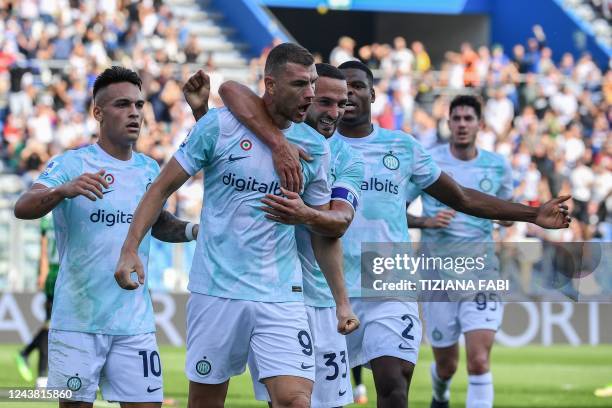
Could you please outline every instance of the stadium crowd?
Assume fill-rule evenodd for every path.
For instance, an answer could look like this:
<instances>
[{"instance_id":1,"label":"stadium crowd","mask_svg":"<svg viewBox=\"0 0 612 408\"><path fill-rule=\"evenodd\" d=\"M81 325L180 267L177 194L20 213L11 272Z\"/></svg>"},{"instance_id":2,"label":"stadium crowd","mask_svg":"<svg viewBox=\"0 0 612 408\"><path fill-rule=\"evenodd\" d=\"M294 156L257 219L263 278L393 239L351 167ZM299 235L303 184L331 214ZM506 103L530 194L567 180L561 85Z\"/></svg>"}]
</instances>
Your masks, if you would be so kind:
<instances>
[{"instance_id":1,"label":"stadium crowd","mask_svg":"<svg viewBox=\"0 0 612 408\"><path fill-rule=\"evenodd\" d=\"M334 66L351 59L359 59L377 73L376 100L373 106L373 118L381 127L410 131L425 147L447 142L450 133L446 123L449 102L454 95L467 92L480 95L485 102L484 116L485 126L479 136L479 146L503 154L512 164L516 200L536 205L558 195L573 194L572 207L576 221L568 231L554 232L553 240L577 241L595 238L612 241L612 70L602 71L587 53L576 60L570 53L559 57L547 46L545 33L536 25L534 36L508 50L498 45L475 47L465 42L460 50L448 51L440 66L433 66L424 43L396 37L391 44L371 44L357 48L354 39L342 37L328 59ZM3 0L0 7L0 174L19 173L25 189L54 154L95 141L97 125L91 114L91 90L95 77L114 61L137 70L143 81L143 90L147 98L144 132L136 147L162 164L170 158L194 121L180 89L191 72L189 63L205 66L208 73L215 74L214 60L199 49L196 39L160 0L102 0L86 2L67 0ZM193 222L198 220L202 194L201 182L194 178L174 198L168 207ZM252 60L251 86L261 89L264 52L261 57ZM508 235L517 238L544 233L519 224L508 230ZM214 88L211 103L218 106L221 102Z\"/></svg>"},{"instance_id":2,"label":"stadium crowd","mask_svg":"<svg viewBox=\"0 0 612 408\"><path fill-rule=\"evenodd\" d=\"M572 194L576 224L561 240L587 240L597 236L608 241L612 238L610 227L612 204L612 139L610 131L612 120L612 72L609 68L604 74L586 53L576 61L570 53L562 55L559 63L555 63L552 50L547 47L545 32L536 25L533 37L507 51L498 45L476 48L465 42L458 51L448 51L440 67L432 67L425 45L415 40L409 47L405 39L397 36L391 44L371 44L355 49L355 42L350 37L342 37L330 55L330 62L335 65L351 59L359 59L378 72L377 99L373 106L373 118L383 127L404 130L412 134L427 148L447 141L450 134L446 121L449 101L455 94L468 92L481 96L485 102L484 117L485 127L479 135L478 143L480 147L503 154L512 163L516 199L535 205L557 195ZM516 227L517 238L526 233L523 223Z\"/></svg>"}]
</instances>

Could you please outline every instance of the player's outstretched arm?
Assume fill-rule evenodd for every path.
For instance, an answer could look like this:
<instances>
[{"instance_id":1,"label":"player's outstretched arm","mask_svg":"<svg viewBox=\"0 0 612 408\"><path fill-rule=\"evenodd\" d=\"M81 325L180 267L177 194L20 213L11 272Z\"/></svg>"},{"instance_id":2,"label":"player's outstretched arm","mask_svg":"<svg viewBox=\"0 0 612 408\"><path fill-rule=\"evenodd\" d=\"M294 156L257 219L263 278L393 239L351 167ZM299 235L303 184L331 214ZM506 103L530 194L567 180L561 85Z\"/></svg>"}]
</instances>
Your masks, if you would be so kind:
<instances>
[{"instance_id":1,"label":"player's outstretched arm","mask_svg":"<svg viewBox=\"0 0 612 408\"><path fill-rule=\"evenodd\" d=\"M343 235L353 219L354 213L353 208L348 204L342 201L332 200L328 206L311 207L304 203L300 196L296 193L280 188L285 197L267 194L265 198L261 200L266 206L261 209L267 213L266 218L285 224L292 225L302 224L308 226L310 230L320 235L335 238L339 238Z\"/></svg>"},{"instance_id":2,"label":"player's outstretched arm","mask_svg":"<svg viewBox=\"0 0 612 408\"><path fill-rule=\"evenodd\" d=\"M342 245L340 239L336 238L331 238L312 233L311 240L314 254L331 290L336 306L336 313L338 321L338 332L345 335L350 333L359 327L359 320L353 312L347 294L344 280L343 269L343 258Z\"/></svg>"},{"instance_id":3,"label":"player's outstretched arm","mask_svg":"<svg viewBox=\"0 0 612 408\"><path fill-rule=\"evenodd\" d=\"M108 184L103 177L106 170L101 170L96 173L85 173L70 181L56 187L50 188L40 183L36 183L18 199L14 209L14 215L20 219L36 219L45 215L55 208L61 201L82 195L93 201L97 199L103 199L103 188L108 188Z\"/></svg>"},{"instance_id":4,"label":"player's outstretched arm","mask_svg":"<svg viewBox=\"0 0 612 408\"><path fill-rule=\"evenodd\" d=\"M152 235L157 239L161 241L174 243L183 242L188 242L197 236L200 227L196 224L191 224L176 217L166 210L162 210L156 222L152 227ZM192 228L191 232L187 231L187 228ZM191 236L187 236L188 232Z\"/></svg>"},{"instance_id":5,"label":"player's outstretched arm","mask_svg":"<svg viewBox=\"0 0 612 408\"><path fill-rule=\"evenodd\" d=\"M411 228L425 229L430 228L434 229L441 228L447 228L455 214L455 210L442 210L437 213L435 217L419 217L408 214L408 227Z\"/></svg>"},{"instance_id":6,"label":"player's outstretched arm","mask_svg":"<svg viewBox=\"0 0 612 408\"><path fill-rule=\"evenodd\" d=\"M281 185L291 191L300 192L303 186L303 176L301 170L300 157L308 161L312 160L304 151L289 143L283 134L276 126L266 110L263 100L247 87L234 81L227 81L220 86L219 93L224 103L236 118L257 136L272 151L274 167L281 181Z\"/></svg>"},{"instance_id":7,"label":"player's outstretched arm","mask_svg":"<svg viewBox=\"0 0 612 408\"><path fill-rule=\"evenodd\" d=\"M142 198L136 210L125 240L121 252L114 276L119 286L125 289L136 289L140 284L144 284L145 279L143 266L138 256L138 248L145 234L158 219L164 203L168 197L189 179L189 175L173 157L167 164ZM138 276L138 282L134 282L131 278L131 273L135 271Z\"/></svg>"},{"instance_id":8,"label":"player's outstretched arm","mask_svg":"<svg viewBox=\"0 0 612 408\"><path fill-rule=\"evenodd\" d=\"M555 198L538 207L531 207L517 203L510 202L478 191L460 186L449 176L442 172L438 180L428 187L424 191L441 202L458 211L477 217L495 220L518 221L534 223L544 228L552 229L567 228L571 220L567 205L562 203L571 197L567 196Z\"/></svg>"}]
</instances>

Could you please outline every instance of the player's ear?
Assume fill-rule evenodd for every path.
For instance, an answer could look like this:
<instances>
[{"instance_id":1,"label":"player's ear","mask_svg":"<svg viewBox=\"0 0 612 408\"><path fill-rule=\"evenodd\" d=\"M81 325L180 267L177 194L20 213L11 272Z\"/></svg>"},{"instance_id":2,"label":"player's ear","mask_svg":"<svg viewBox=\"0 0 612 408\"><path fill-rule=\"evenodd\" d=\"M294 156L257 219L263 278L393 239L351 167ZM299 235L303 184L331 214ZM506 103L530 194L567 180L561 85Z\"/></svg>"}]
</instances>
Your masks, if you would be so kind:
<instances>
[{"instance_id":1,"label":"player's ear","mask_svg":"<svg viewBox=\"0 0 612 408\"><path fill-rule=\"evenodd\" d=\"M100 106L96 104L94 104L93 109L93 115L96 121L101 122L103 118L103 115L102 110Z\"/></svg>"},{"instance_id":2,"label":"player's ear","mask_svg":"<svg viewBox=\"0 0 612 408\"><path fill-rule=\"evenodd\" d=\"M373 86L371 86L370 91L371 94L371 98L370 103L374 103L376 98L376 95L375 90Z\"/></svg>"},{"instance_id":3,"label":"player's ear","mask_svg":"<svg viewBox=\"0 0 612 408\"><path fill-rule=\"evenodd\" d=\"M275 89L276 79L269 75L265 75L267 76L264 76L264 81L265 93L269 94L270 95L274 95L275 91Z\"/></svg>"}]
</instances>

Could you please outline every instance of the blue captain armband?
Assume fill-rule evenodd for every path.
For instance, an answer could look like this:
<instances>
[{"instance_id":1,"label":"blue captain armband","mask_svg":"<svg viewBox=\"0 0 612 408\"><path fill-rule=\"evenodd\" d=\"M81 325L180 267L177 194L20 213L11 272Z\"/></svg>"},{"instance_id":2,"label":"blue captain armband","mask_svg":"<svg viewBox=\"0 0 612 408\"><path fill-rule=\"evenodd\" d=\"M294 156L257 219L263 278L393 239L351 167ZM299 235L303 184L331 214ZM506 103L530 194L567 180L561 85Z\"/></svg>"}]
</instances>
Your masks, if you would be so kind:
<instances>
[{"instance_id":1,"label":"blue captain armband","mask_svg":"<svg viewBox=\"0 0 612 408\"><path fill-rule=\"evenodd\" d=\"M353 192L348 189L344 187L334 187L332 189L331 200L339 200L344 201L351 205L355 212L358 206L358 201L357 197Z\"/></svg>"}]
</instances>

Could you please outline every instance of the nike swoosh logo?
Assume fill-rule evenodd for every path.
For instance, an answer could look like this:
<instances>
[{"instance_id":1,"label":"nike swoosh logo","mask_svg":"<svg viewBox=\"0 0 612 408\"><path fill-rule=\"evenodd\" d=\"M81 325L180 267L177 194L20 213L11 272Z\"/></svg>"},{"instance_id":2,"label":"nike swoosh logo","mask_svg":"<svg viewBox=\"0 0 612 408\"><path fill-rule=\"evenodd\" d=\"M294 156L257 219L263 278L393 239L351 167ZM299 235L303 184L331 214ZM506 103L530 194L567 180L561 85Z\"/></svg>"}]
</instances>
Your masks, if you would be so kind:
<instances>
[{"instance_id":1,"label":"nike swoosh logo","mask_svg":"<svg viewBox=\"0 0 612 408\"><path fill-rule=\"evenodd\" d=\"M232 162L243 159L250 157L248 156L236 156L230 155L228 158L228 162Z\"/></svg>"},{"instance_id":2,"label":"nike swoosh logo","mask_svg":"<svg viewBox=\"0 0 612 408\"><path fill-rule=\"evenodd\" d=\"M102 194L106 194L115 191L113 190L106 190L108 191L103 191Z\"/></svg>"},{"instance_id":3,"label":"nike swoosh logo","mask_svg":"<svg viewBox=\"0 0 612 408\"><path fill-rule=\"evenodd\" d=\"M313 365L306 365L305 363L301 363L301 369L309 369L313 367L315 366Z\"/></svg>"},{"instance_id":4,"label":"nike swoosh logo","mask_svg":"<svg viewBox=\"0 0 612 408\"><path fill-rule=\"evenodd\" d=\"M403 343L399 344L399 349L404 350L412 350L412 347L406 346L405 347Z\"/></svg>"},{"instance_id":5,"label":"nike swoosh logo","mask_svg":"<svg viewBox=\"0 0 612 408\"><path fill-rule=\"evenodd\" d=\"M344 391L339 391L339 396L344 396L346 394L346 390Z\"/></svg>"},{"instance_id":6,"label":"nike swoosh logo","mask_svg":"<svg viewBox=\"0 0 612 408\"><path fill-rule=\"evenodd\" d=\"M151 389L149 385L147 388L147 392L150 393L154 392L162 388L160 387L159 387Z\"/></svg>"}]
</instances>

